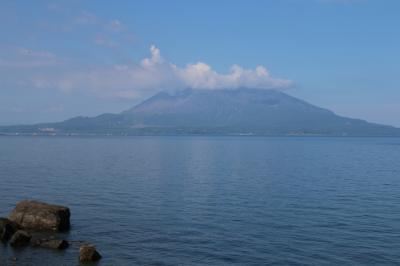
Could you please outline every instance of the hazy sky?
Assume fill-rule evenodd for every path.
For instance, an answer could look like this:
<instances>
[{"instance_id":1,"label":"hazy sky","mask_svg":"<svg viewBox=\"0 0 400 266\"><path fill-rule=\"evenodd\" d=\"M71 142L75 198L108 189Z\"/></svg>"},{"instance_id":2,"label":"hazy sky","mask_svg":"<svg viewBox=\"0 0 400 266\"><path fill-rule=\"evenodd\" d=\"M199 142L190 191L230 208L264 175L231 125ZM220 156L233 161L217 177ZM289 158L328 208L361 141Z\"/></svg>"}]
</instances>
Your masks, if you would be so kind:
<instances>
[{"instance_id":1,"label":"hazy sky","mask_svg":"<svg viewBox=\"0 0 400 266\"><path fill-rule=\"evenodd\" d=\"M207 89L234 88L242 86L279 89L316 105L331 109L339 114L400 127L400 0L288 0L242 1L236 0L186 1L0 1L0 124L26 123L56 121L79 115L91 116L106 112L119 112L132 106L159 90L170 90L188 87Z\"/></svg>"}]
</instances>

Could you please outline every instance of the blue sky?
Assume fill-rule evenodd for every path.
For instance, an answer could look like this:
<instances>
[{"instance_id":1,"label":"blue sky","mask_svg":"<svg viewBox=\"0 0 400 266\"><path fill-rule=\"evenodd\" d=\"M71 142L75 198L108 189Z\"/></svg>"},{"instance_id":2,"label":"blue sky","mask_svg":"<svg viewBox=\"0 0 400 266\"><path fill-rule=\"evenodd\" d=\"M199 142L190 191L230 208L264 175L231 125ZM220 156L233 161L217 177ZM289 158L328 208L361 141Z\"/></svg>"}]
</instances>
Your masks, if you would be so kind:
<instances>
[{"instance_id":1,"label":"blue sky","mask_svg":"<svg viewBox=\"0 0 400 266\"><path fill-rule=\"evenodd\" d=\"M0 124L30 123L62 120L77 115L93 116L105 112L121 112L160 90L171 90L189 87L204 89L245 86L261 88L275 88L319 106L331 109L339 114L400 127L400 0L346 0L194 1L114 1L71 1L0 1Z\"/></svg>"}]
</instances>

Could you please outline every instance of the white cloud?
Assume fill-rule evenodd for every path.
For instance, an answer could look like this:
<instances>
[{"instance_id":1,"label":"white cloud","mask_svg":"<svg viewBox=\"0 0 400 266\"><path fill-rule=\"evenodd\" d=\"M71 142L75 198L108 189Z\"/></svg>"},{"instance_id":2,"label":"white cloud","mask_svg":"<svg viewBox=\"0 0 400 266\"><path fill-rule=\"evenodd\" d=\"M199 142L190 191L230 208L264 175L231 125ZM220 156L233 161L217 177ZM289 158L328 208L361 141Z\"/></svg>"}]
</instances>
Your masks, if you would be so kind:
<instances>
[{"instance_id":1,"label":"white cloud","mask_svg":"<svg viewBox=\"0 0 400 266\"><path fill-rule=\"evenodd\" d=\"M272 88L285 88L291 85L291 81L282 79L273 78L264 66L257 66L256 69L244 69L238 65L233 65L228 74L220 74L215 71L207 64L200 62L195 64L188 64L185 68L181 69L174 66L174 68L178 76L187 86L192 88L207 89L235 88L242 87L261 88L265 89Z\"/></svg>"},{"instance_id":2,"label":"white cloud","mask_svg":"<svg viewBox=\"0 0 400 266\"><path fill-rule=\"evenodd\" d=\"M97 45L102 46L110 48L114 48L119 47L122 40L126 43L127 42L131 42L134 40L134 36L129 29L121 20L117 19L106 19L93 14L86 11L82 11L79 15L74 18L72 28L79 29L83 27L90 31L95 32L95 36L91 40Z\"/></svg>"},{"instance_id":3,"label":"white cloud","mask_svg":"<svg viewBox=\"0 0 400 266\"><path fill-rule=\"evenodd\" d=\"M164 62L163 58L161 56L160 51L155 45L151 45L150 48L151 57L143 59L141 62L142 67L146 69L153 68L160 65Z\"/></svg>"},{"instance_id":4,"label":"white cloud","mask_svg":"<svg viewBox=\"0 0 400 266\"><path fill-rule=\"evenodd\" d=\"M111 48L114 48L119 47L119 43L118 43L110 38L109 38L105 36L99 35L95 37L94 42L97 45L103 46Z\"/></svg>"},{"instance_id":5,"label":"white cloud","mask_svg":"<svg viewBox=\"0 0 400 266\"><path fill-rule=\"evenodd\" d=\"M51 52L47 51L32 50L27 48L19 47L1 46L0 61L0 68L42 68L59 65L63 63L63 60L59 58Z\"/></svg>"},{"instance_id":6,"label":"white cloud","mask_svg":"<svg viewBox=\"0 0 400 266\"><path fill-rule=\"evenodd\" d=\"M112 19L114 20L109 21L106 26L106 28L110 30L115 32L119 32L123 30L124 28L123 24L121 23L122 22L116 19Z\"/></svg>"},{"instance_id":7,"label":"white cloud","mask_svg":"<svg viewBox=\"0 0 400 266\"><path fill-rule=\"evenodd\" d=\"M75 23L79 25L96 25L100 23L98 17L91 13L84 11L80 13L80 15L75 18Z\"/></svg>"},{"instance_id":8,"label":"white cloud","mask_svg":"<svg viewBox=\"0 0 400 266\"><path fill-rule=\"evenodd\" d=\"M245 87L265 89L280 89L289 87L292 83L290 80L277 78L273 77L264 66L258 66L254 69L245 69L237 65L233 65L227 74L222 74L212 69L210 65L200 62L186 65L182 68L163 59L159 50L156 46L152 45L150 49L151 56L142 60L139 64L119 65L115 65L107 67L94 67L89 69L56 74L50 76L44 75L36 75L32 80L34 86L42 88L57 88L66 92L70 91L83 89L88 90L102 97L135 98L139 98L145 95L153 93L160 90L173 90L186 88L203 89L233 89L241 87Z\"/></svg>"}]
</instances>

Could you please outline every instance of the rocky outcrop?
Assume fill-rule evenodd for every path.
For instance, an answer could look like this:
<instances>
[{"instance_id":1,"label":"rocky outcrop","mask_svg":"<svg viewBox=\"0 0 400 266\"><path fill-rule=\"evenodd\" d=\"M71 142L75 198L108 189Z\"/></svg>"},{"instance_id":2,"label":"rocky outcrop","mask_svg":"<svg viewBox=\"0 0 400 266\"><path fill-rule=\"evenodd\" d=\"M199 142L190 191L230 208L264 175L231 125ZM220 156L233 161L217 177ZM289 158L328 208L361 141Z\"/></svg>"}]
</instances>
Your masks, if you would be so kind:
<instances>
[{"instance_id":1,"label":"rocky outcrop","mask_svg":"<svg viewBox=\"0 0 400 266\"><path fill-rule=\"evenodd\" d=\"M53 205L41 202L35 201L20 201L16 206L9 216L9 219L19 224L22 228L36 230L43 230L64 231L70 229L70 211L68 207L61 206L57 205Z\"/></svg>"},{"instance_id":2,"label":"rocky outcrop","mask_svg":"<svg viewBox=\"0 0 400 266\"><path fill-rule=\"evenodd\" d=\"M9 241L9 245L15 248L27 246L38 247L61 250L68 248L70 243L65 240L53 238L54 232L48 232L48 230L55 231L62 231L70 229L70 211L68 207L54 205L36 201L31 201L28 200L19 202L9 216L9 219L5 218L0 218L0 240L5 243ZM84 263L87 262L94 262L100 260L102 256L100 254L93 245L85 244L80 246L79 253L79 260ZM44 238L32 238L31 233L36 237L46 237ZM81 240L79 243L83 243ZM28 230L25 231L20 229Z\"/></svg>"},{"instance_id":3,"label":"rocky outcrop","mask_svg":"<svg viewBox=\"0 0 400 266\"><path fill-rule=\"evenodd\" d=\"M31 235L25 231L21 230L18 230L18 231L14 233L10 240L10 245L13 247L21 247L29 245L31 239Z\"/></svg>"},{"instance_id":4,"label":"rocky outcrop","mask_svg":"<svg viewBox=\"0 0 400 266\"><path fill-rule=\"evenodd\" d=\"M93 245L85 244L80 247L79 254L79 258L80 262L94 262L100 260L102 256L100 254Z\"/></svg>"},{"instance_id":5,"label":"rocky outcrop","mask_svg":"<svg viewBox=\"0 0 400 266\"><path fill-rule=\"evenodd\" d=\"M13 222L6 218L0 218L0 241L4 243L6 243L18 229L19 228L17 224L14 222Z\"/></svg>"},{"instance_id":6,"label":"rocky outcrop","mask_svg":"<svg viewBox=\"0 0 400 266\"><path fill-rule=\"evenodd\" d=\"M36 239L32 241L32 246L39 247L41 247L51 249L55 249L62 250L68 248L69 244L68 241L64 240L56 239Z\"/></svg>"}]
</instances>

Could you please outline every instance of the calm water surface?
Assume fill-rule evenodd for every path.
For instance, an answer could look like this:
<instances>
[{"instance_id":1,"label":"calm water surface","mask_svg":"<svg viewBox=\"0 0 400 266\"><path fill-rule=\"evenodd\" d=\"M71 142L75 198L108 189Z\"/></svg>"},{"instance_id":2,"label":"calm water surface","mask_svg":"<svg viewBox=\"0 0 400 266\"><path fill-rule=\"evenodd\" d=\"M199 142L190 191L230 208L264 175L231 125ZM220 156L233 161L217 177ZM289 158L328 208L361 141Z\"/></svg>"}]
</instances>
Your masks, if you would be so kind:
<instances>
[{"instance_id":1,"label":"calm water surface","mask_svg":"<svg viewBox=\"0 0 400 266\"><path fill-rule=\"evenodd\" d=\"M70 137L0 137L0 216L7 216L17 201L25 199L35 199L70 206L72 214L72 230L63 237L73 241L88 241L95 244L104 256L99 265L322 265L400 265L400 139L384 138L272 138L250 137L111 137L100 138ZM30 248L15 250L0 246L0 265L77 265L79 242L74 242L64 253ZM9 259L14 256L18 257L17 264Z\"/></svg>"}]
</instances>

